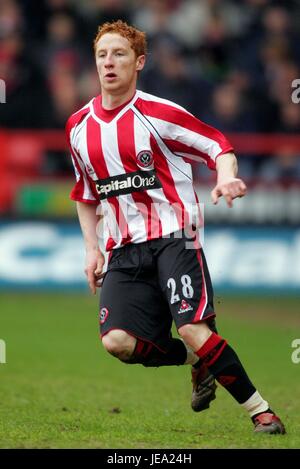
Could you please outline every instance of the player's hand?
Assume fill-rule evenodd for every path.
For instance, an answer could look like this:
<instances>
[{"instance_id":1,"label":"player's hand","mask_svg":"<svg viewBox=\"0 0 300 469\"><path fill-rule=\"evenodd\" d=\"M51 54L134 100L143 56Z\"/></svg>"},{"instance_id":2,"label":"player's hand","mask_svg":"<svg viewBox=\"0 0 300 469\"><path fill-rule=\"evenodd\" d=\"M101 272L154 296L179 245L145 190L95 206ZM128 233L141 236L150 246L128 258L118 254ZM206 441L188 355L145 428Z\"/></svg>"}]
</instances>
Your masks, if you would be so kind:
<instances>
[{"instance_id":1,"label":"player's hand","mask_svg":"<svg viewBox=\"0 0 300 469\"><path fill-rule=\"evenodd\" d=\"M86 258L86 262L85 273L87 277L88 284L90 289L93 294L96 294L96 288L101 286L102 282L101 280L105 274L102 272L103 266L105 262L105 259L102 253L98 250L87 251Z\"/></svg>"},{"instance_id":2,"label":"player's hand","mask_svg":"<svg viewBox=\"0 0 300 469\"><path fill-rule=\"evenodd\" d=\"M223 196L225 198L227 205L231 208L233 205L233 200L238 197L242 197L247 193L247 188L245 184L241 179L237 178L228 178L219 182L212 191L211 194L212 202L217 205L218 199Z\"/></svg>"}]
</instances>

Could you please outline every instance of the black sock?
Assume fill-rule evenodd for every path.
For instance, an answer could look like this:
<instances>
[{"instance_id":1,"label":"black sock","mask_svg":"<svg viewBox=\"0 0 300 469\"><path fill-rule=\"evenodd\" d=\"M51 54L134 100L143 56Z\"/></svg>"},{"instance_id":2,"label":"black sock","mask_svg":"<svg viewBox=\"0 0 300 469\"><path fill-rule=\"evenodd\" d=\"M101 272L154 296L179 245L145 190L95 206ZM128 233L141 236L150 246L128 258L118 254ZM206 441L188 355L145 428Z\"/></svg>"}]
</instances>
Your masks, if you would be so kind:
<instances>
[{"instance_id":1,"label":"black sock","mask_svg":"<svg viewBox=\"0 0 300 469\"><path fill-rule=\"evenodd\" d=\"M245 402L253 395L256 390L249 378L235 351L230 347L224 339L216 334L214 332L201 348L196 353L207 366L209 370L221 385L225 387L228 391L240 404Z\"/></svg>"},{"instance_id":2,"label":"black sock","mask_svg":"<svg viewBox=\"0 0 300 469\"><path fill-rule=\"evenodd\" d=\"M148 342L142 341L141 339L137 339L136 347L132 356L129 360L126 360L126 363L131 364L135 364L139 363L147 367L155 367L164 366L181 365L185 363L187 356L187 351L185 346L183 342L179 339L170 338L165 351L162 351L152 344Z\"/></svg>"},{"instance_id":3,"label":"black sock","mask_svg":"<svg viewBox=\"0 0 300 469\"><path fill-rule=\"evenodd\" d=\"M213 318L206 321L208 326L213 333L214 331L217 335L217 330L215 318ZM199 357L199 360L193 365L193 368L198 369L202 366L205 366L202 360Z\"/></svg>"}]
</instances>

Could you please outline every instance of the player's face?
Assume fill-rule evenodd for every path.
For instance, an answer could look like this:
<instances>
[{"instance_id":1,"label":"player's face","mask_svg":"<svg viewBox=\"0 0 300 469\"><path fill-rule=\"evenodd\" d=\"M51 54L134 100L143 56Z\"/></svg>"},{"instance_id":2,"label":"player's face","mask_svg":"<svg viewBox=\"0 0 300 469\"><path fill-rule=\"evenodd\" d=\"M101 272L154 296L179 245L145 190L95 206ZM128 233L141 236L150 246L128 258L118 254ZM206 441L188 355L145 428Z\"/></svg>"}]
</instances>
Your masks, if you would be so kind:
<instances>
[{"instance_id":1,"label":"player's face","mask_svg":"<svg viewBox=\"0 0 300 469\"><path fill-rule=\"evenodd\" d=\"M95 53L97 69L100 81L102 92L106 92L113 95L125 93L131 88L135 86L137 78L137 72L144 67L145 57L144 55L137 57L128 40L116 33L107 33L100 38L97 44Z\"/></svg>"}]
</instances>

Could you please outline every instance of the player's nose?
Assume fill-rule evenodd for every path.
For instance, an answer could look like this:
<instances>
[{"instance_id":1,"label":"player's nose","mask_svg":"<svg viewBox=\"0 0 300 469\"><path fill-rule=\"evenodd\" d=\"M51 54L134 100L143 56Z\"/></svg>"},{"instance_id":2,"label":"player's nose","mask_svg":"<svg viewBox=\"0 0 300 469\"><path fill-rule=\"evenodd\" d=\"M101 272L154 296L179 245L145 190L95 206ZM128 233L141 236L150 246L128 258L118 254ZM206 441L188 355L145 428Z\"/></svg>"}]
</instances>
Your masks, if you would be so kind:
<instances>
[{"instance_id":1,"label":"player's nose","mask_svg":"<svg viewBox=\"0 0 300 469\"><path fill-rule=\"evenodd\" d=\"M113 66L114 66L113 58L112 55L108 54L107 54L105 58L104 64L105 68L109 68Z\"/></svg>"}]
</instances>

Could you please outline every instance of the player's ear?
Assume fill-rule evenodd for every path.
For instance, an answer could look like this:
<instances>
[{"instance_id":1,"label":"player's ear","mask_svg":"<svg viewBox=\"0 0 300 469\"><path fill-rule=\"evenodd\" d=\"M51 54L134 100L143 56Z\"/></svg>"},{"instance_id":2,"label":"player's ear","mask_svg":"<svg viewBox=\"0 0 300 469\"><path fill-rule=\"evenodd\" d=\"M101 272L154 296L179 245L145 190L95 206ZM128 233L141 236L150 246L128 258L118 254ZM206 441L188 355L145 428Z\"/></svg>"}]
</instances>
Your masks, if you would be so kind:
<instances>
[{"instance_id":1,"label":"player's ear","mask_svg":"<svg viewBox=\"0 0 300 469\"><path fill-rule=\"evenodd\" d=\"M136 62L136 71L140 71L144 68L145 62L145 55L140 55L142 56L137 57Z\"/></svg>"}]
</instances>

